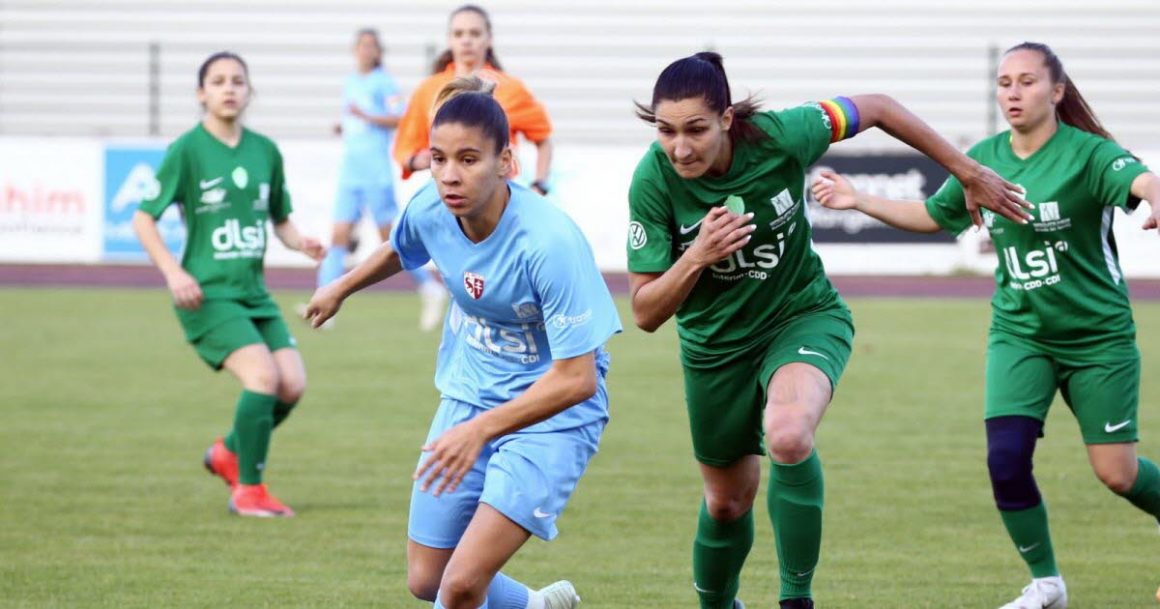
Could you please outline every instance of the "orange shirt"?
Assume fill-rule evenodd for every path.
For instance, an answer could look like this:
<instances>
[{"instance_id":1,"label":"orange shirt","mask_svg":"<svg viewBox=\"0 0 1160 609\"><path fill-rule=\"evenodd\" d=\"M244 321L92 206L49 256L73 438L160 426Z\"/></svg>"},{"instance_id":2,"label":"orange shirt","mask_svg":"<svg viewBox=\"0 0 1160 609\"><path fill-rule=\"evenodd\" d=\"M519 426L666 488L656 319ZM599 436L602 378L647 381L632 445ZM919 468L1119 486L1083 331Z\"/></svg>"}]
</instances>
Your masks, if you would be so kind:
<instances>
[{"instance_id":1,"label":"orange shirt","mask_svg":"<svg viewBox=\"0 0 1160 609\"><path fill-rule=\"evenodd\" d=\"M416 88L397 127L393 155L402 168L404 180L411 175L406 163L414 154L429 147L429 130L434 116L432 110L436 96L443 87L456 77L453 62L443 71L427 78ZM529 140L537 143L545 140L551 135L551 123L545 109L532 95L520 80L494 69L489 64L478 74L483 78L497 83L493 95L506 114L510 129L510 143L514 150L517 140L517 133L521 133ZM518 175L518 162L514 165L512 175Z\"/></svg>"}]
</instances>

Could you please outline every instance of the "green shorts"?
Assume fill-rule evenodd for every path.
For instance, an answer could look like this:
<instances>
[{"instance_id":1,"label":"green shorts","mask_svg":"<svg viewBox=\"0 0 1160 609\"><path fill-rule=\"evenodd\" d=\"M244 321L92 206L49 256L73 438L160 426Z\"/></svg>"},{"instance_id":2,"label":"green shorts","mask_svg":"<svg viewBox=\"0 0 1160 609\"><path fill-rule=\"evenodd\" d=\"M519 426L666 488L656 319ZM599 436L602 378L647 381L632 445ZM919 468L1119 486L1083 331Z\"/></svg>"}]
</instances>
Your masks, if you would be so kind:
<instances>
[{"instance_id":1,"label":"green shorts","mask_svg":"<svg viewBox=\"0 0 1160 609\"><path fill-rule=\"evenodd\" d=\"M273 317L237 317L226 320L210 329L200 337L190 342L203 361L215 370L220 370L225 359L233 352L245 346L256 344L265 344L271 352L286 348L296 348L296 340L292 337L286 324L280 315Z\"/></svg>"},{"instance_id":2,"label":"green shorts","mask_svg":"<svg viewBox=\"0 0 1160 609\"><path fill-rule=\"evenodd\" d=\"M854 332L852 319L847 309L841 308L803 315L786 322L764 341L740 354L730 354L717 364L691 366L684 362L685 394L695 457L700 463L723 468L748 454L765 455L762 421L769 381L777 370L786 364L798 362L812 365L826 375L835 390L851 354Z\"/></svg>"},{"instance_id":3,"label":"green shorts","mask_svg":"<svg viewBox=\"0 0 1160 609\"><path fill-rule=\"evenodd\" d=\"M985 379L985 419L1006 416L1027 416L1044 422L1057 388L1078 421L1085 444L1100 444L1134 442L1138 440L1138 423L1137 418L1141 369L1139 352L1134 341L1119 339L1102 347L1097 360L1089 351L1070 355L1054 350L1050 353L1024 340L999 332L993 332L989 335Z\"/></svg>"}]
</instances>

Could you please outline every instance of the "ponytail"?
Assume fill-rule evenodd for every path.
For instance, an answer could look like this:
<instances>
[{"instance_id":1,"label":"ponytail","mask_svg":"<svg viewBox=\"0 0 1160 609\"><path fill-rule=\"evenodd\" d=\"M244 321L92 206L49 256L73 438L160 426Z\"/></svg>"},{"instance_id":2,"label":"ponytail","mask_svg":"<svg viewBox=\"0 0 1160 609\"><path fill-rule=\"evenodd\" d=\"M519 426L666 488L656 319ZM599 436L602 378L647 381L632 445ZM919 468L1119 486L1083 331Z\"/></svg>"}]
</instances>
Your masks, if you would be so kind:
<instances>
[{"instance_id":1,"label":"ponytail","mask_svg":"<svg viewBox=\"0 0 1160 609\"><path fill-rule=\"evenodd\" d=\"M1114 137L1106 130L1080 92L1072 79L1066 73L1060 59L1047 44L1033 42L1024 42L1007 49L1006 54L1020 50L1031 50L1041 54L1048 69L1052 84L1064 84L1064 93L1056 108L1056 116L1060 121L1073 127L1096 135L1108 140L1114 141Z\"/></svg>"},{"instance_id":2,"label":"ponytail","mask_svg":"<svg viewBox=\"0 0 1160 609\"><path fill-rule=\"evenodd\" d=\"M752 118L760 108L760 101L752 95L736 103L731 101L731 91L721 55L717 53L706 51L674 61L662 71L654 86L651 104L647 106L635 101L637 117L649 124L656 124L656 107L662 101L680 101L692 98L702 98L710 110L720 115L732 106L733 118L728 134L733 143L741 142L752 143L768 138L766 133L752 123Z\"/></svg>"}]
</instances>

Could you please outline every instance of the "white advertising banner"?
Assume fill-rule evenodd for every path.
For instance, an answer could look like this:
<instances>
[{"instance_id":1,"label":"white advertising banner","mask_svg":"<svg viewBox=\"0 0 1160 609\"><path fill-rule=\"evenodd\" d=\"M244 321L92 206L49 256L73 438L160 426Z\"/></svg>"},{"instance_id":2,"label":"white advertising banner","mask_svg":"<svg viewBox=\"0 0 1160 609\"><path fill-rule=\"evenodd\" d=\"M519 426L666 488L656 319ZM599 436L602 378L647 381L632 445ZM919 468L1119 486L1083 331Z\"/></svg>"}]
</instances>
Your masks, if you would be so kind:
<instances>
[{"instance_id":1,"label":"white advertising banner","mask_svg":"<svg viewBox=\"0 0 1160 609\"><path fill-rule=\"evenodd\" d=\"M0 261L19 262L98 262L102 252L102 189L103 146L100 140L61 138L2 138L0 142Z\"/></svg>"}]
</instances>

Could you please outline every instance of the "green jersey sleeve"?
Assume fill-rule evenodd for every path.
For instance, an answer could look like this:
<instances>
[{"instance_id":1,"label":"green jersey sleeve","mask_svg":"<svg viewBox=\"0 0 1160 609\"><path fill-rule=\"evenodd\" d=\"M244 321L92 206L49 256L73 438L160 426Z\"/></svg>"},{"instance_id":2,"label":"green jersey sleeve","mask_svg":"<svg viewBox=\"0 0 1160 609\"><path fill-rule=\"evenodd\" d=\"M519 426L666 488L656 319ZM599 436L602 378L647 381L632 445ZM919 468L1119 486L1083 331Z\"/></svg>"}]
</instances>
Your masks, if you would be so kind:
<instances>
[{"instance_id":1,"label":"green jersey sleeve","mask_svg":"<svg viewBox=\"0 0 1160 609\"><path fill-rule=\"evenodd\" d=\"M856 105L848 98L841 96L818 102L810 102L797 107L765 114L772 119L772 129L766 130L778 143L797 157L803 168L811 166L827 151L830 144L853 137L861 130L860 118Z\"/></svg>"},{"instance_id":2,"label":"green jersey sleeve","mask_svg":"<svg viewBox=\"0 0 1160 609\"><path fill-rule=\"evenodd\" d=\"M1112 140L1103 140L1096 146L1088 160L1085 170L1085 177L1089 190L1095 199L1104 204L1133 210L1141 201L1130 193L1131 184L1138 176L1149 171L1147 167Z\"/></svg>"},{"instance_id":3,"label":"green jersey sleeve","mask_svg":"<svg viewBox=\"0 0 1160 609\"><path fill-rule=\"evenodd\" d=\"M928 213L937 224L944 230L956 235L960 234L972 225L972 221L966 209L964 192L961 183L953 176L949 176L939 189L930 197L926 200L925 205Z\"/></svg>"},{"instance_id":4,"label":"green jersey sleeve","mask_svg":"<svg viewBox=\"0 0 1160 609\"><path fill-rule=\"evenodd\" d=\"M148 214L155 219L159 219L167 207L175 202L179 202L186 182L189 179L185 161L185 154L184 137L173 142L168 148L161 164L156 174L151 190L139 205L138 209Z\"/></svg>"},{"instance_id":5,"label":"green jersey sleeve","mask_svg":"<svg viewBox=\"0 0 1160 609\"><path fill-rule=\"evenodd\" d=\"M629 272L646 273L665 272L672 264L672 209L660 178L648 175L647 164L650 160L647 156L634 175L629 192L629 223L627 248Z\"/></svg>"},{"instance_id":6,"label":"green jersey sleeve","mask_svg":"<svg viewBox=\"0 0 1160 609\"><path fill-rule=\"evenodd\" d=\"M290 196L285 184L283 161L282 155L276 146L272 145L273 168L271 177L269 210L270 218L274 224L279 224L287 220L292 211Z\"/></svg>"}]
</instances>

